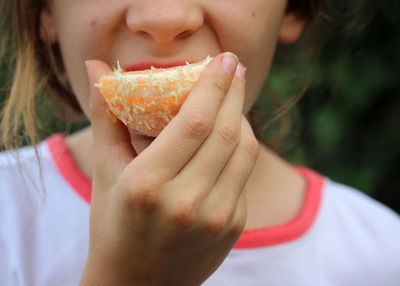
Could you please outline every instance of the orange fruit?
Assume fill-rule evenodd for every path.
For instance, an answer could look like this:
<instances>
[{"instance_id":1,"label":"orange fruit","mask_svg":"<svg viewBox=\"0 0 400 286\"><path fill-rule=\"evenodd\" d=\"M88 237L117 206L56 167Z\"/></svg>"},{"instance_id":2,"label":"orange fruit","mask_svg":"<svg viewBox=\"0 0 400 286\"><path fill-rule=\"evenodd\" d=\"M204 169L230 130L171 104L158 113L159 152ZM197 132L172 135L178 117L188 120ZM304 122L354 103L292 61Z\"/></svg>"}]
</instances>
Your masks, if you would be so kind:
<instances>
[{"instance_id":1,"label":"orange fruit","mask_svg":"<svg viewBox=\"0 0 400 286\"><path fill-rule=\"evenodd\" d=\"M199 79L201 74L212 58L208 57L206 59L196 63L170 68L152 68L147 70L139 71L124 71L119 67L109 74L101 77L96 85L99 88L111 112L127 126L132 129L141 134L156 137L179 111L183 103Z\"/></svg>"}]
</instances>

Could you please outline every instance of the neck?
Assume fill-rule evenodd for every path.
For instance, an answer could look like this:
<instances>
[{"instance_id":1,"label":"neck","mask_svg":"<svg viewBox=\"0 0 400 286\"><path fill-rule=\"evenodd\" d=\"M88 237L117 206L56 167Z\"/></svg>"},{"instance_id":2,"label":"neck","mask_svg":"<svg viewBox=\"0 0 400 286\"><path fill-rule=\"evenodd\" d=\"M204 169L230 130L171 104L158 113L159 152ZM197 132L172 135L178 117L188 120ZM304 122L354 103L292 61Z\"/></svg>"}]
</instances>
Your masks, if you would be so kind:
<instances>
[{"instance_id":1,"label":"neck","mask_svg":"<svg viewBox=\"0 0 400 286\"><path fill-rule=\"evenodd\" d=\"M304 178L295 171L292 166L277 155L265 145L261 144L260 154L253 170L245 187L247 206L247 220L245 230L252 229L270 227L288 222L298 215L302 206L305 189L305 183ZM93 160L92 145L92 136L91 129L87 128L67 138L66 143L79 169L90 179L92 179L92 164ZM142 145L139 149L145 149Z\"/></svg>"}]
</instances>

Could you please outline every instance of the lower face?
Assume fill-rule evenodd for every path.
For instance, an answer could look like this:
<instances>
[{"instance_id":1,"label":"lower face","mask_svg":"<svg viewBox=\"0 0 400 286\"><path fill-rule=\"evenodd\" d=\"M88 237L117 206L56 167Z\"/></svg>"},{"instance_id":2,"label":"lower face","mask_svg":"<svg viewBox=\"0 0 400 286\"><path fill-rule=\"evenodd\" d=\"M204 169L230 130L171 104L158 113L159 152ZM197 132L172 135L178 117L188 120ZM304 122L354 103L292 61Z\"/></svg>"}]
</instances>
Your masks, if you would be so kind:
<instances>
[{"instance_id":1,"label":"lower face","mask_svg":"<svg viewBox=\"0 0 400 286\"><path fill-rule=\"evenodd\" d=\"M70 83L84 111L88 115L89 86L84 61L90 59L99 59L115 67L118 60L122 67L147 62L165 63L201 60L208 55L213 56L226 51L234 52L247 68L246 83L246 100L243 113L247 114L254 103L267 76L275 50L280 26L285 10L286 0L184 0L173 0L153 1L131 0L51 0L50 7L63 60Z\"/></svg>"}]
</instances>

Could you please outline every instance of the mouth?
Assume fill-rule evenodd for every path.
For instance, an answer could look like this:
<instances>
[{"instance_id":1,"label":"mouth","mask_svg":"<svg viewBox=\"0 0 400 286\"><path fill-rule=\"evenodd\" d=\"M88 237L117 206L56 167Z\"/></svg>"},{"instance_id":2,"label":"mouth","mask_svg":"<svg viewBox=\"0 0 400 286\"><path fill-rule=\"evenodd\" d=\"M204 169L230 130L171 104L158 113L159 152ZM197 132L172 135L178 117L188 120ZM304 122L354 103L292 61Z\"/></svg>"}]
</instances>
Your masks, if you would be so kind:
<instances>
[{"instance_id":1,"label":"mouth","mask_svg":"<svg viewBox=\"0 0 400 286\"><path fill-rule=\"evenodd\" d=\"M176 61L178 62L164 63L150 62L146 62L130 65L124 67L124 70L129 71L140 71L144 70L151 69L151 67L158 68L171 68L179 66L183 66L187 64L188 63L190 64L194 62L192 61Z\"/></svg>"}]
</instances>

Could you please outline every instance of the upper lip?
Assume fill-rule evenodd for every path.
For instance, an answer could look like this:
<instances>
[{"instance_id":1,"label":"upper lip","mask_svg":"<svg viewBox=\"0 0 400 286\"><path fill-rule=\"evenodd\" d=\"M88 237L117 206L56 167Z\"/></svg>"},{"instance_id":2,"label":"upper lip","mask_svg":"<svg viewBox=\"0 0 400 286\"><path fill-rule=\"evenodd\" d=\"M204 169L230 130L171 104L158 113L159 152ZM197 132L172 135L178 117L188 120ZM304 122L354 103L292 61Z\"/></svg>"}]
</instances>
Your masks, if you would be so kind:
<instances>
[{"instance_id":1,"label":"upper lip","mask_svg":"<svg viewBox=\"0 0 400 286\"><path fill-rule=\"evenodd\" d=\"M187 63L185 62L192 63L196 61L192 61L188 60L189 61L178 61L166 63L152 62L143 62L134 64L130 64L123 67L124 70L131 71L137 71L149 69L153 66L155 68L168 68L185 65Z\"/></svg>"}]
</instances>

